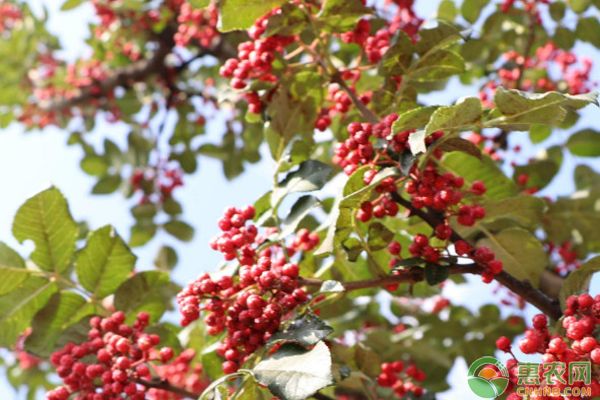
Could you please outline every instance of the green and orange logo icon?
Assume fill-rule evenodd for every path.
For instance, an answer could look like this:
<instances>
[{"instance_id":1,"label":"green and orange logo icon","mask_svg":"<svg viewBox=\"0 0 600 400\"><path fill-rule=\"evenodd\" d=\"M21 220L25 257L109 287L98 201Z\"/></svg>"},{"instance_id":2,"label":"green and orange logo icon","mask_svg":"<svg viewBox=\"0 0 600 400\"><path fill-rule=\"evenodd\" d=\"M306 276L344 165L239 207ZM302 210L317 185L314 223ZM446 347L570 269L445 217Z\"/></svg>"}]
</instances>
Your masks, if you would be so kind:
<instances>
[{"instance_id":1,"label":"green and orange logo icon","mask_svg":"<svg viewBox=\"0 0 600 400\"><path fill-rule=\"evenodd\" d=\"M485 356L474 361L471 365L468 371L468 383L473 393L482 398L489 399L493 399L505 392L509 383L509 373L505 366L495 358L490 356Z\"/></svg>"}]
</instances>

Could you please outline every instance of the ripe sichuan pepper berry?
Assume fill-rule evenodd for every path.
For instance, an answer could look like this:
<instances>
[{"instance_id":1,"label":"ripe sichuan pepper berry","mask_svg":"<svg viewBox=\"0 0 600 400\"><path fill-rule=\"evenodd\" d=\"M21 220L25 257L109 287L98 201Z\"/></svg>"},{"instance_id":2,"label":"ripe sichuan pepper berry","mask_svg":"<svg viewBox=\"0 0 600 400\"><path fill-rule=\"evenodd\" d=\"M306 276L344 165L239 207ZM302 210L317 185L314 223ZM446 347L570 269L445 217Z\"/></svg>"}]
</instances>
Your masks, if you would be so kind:
<instances>
[{"instance_id":1,"label":"ripe sichuan pepper berry","mask_svg":"<svg viewBox=\"0 0 600 400\"><path fill-rule=\"evenodd\" d=\"M576 296L570 296L566 302L566 307L561 322L563 330L561 335L551 334L548 328L548 318L542 314L534 316L532 322L533 326L525 331L524 338L519 341L519 349L526 354L541 354L541 358L544 363L558 362L565 363L567 372L571 362L591 362L593 366L591 380L592 399L600 395L600 379L599 370L593 365L600 365L600 346L594 334L600 324L600 320L595 313L596 308L600 309L600 296L592 297L588 293ZM497 346L500 350L510 351L510 342L501 337L497 342ZM517 372L509 369L512 381L517 382ZM560 388L559 384L546 386Z\"/></svg>"},{"instance_id":2,"label":"ripe sichuan pepper berry","mask_svg":"<svg viewBox=\"0 0 600 400\"><path fill-rule=\"evenodd\" d=\"M141 312L132 326L125 324L125 314L119 311L106 318L94 317L90 320L90 328L87 341L77 344L69 343L51 355L50 361L64 385L47 393L47 400L66 400L73 394L79 399L108 400L119 398L124 395L133 400L144 400L148 389L138 381L152 379L148 363L161 363L174 352L168 347L157 349L160 339L157 335L144 332L150 321L147 313Z\"/></svg>"},{"instance_id":3,"label":"ripe sichuan pepper berry","mask_svg":"<svg viewBox=\"0 0 600 400\"><path fill-rule=\"evenodd\" d=\"M216 351L225 360L222 365L224 373L235 372L245 361L248 356L266 343L270 336L277 331L283 318L297 307L308 300L308 295L298 284L299 267L291 258L301 253L314 249L319 241L319 236L304 229L299 230L296 237L288 244L277 242L264 246L266 237L260 234L256 226L250 222L255 214L254 208L250 206L242 209L228 208L218 224L222 231L221 235L211 242L212 249L222 252L226 261L237 259L240 265L235 276L212 277L204 273L178 294L177 299L182 317L181 323L185 326L199 318L202 311L205 313L204 322L210 335L216 335L224 331L226 335Z\"/></svg>"},{"instance_id":4,"label":"ripe sichuan pepper berry","mask_svg":"<svg viewBox=\"0 0 600 400\"><path fill-rule=\"evenodd\" d=\"M436 264L447 251L453 240L453 233L450 221L454 218L459 225L471 226L485 217L485 210L478 202L478 197L486 193L486 187L483 181L475 181L467 188L463 178L447 172L440 171L437 163L430 161L422 168L415 163L410 169L408 175L388 176L380 181L375 188L376 196L361 203L356 212L356 218L363 223L367 223L374 218L394 217L401 211L397 201L403 188L409 197L410 208L434 213L442 219L434 228L432 235L439 241L431 241L427 231L416 235L408 248L410 254ZM402 168L398 163L398 154L411 153L409 139L414 131L393 132L393 125L399 116L391 113L376 124L352 122L347 126L348 138L336 146L333 161L341 166L346 174L352 175L361 167L370 167L361 175L365 185L371 184L379 172L392 165ZM485 270L482 275L483 282L489 283L502 271L503 265L487 248L473 249L467 244L456 244L458 255L472 257ZM425 139L425 145L430 146L443 136L443 132L434 132ZM395 265L400 252L398 245L390 245L389 252L394 258L390 261L390 265ZM437 148L432 154L432 158L440 159L443 153Z\"/></svg>"},{"instance_id":5,"label":"ripe sichuan pepper berry","mask_svg":"<svg viewBox=\"0 0 600 400\"><path fill-rule=\"evenodd\" d=\"M398 398L403 398L408 395L411 394L416 397L421 397L425 390L420 386L420 382L424 381L426 377L425 373L421 370L413 363L406 365L401 361L395 361L393 362L385 363L381 364L381 372L377 378L377 382L379 386L391 388Z\"/></svg>"}]
</instances>

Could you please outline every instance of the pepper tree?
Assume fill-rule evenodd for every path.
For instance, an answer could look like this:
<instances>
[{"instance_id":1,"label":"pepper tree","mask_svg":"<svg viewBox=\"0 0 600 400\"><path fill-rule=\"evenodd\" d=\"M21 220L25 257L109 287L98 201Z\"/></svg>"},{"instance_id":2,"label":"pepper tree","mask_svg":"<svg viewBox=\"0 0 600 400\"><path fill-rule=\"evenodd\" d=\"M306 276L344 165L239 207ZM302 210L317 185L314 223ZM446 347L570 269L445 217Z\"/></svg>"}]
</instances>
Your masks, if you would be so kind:
<instances>
[{"instance_id":1,"label":"pepper tree","mask_svg":"<svg viewBox=\"0 0 600 400\"><path fill-rule=\"evenodd\" d=\"M510 385L503 398L515 400L517 354L538 354L539 361L592 362L592 395L600 395L600 298L588 293L591 276L600 269L600 210L600 176L591 165L600 154L600 134L582 114L595 115L591 55L600 45L599 1L591 0L441 0L435 19L423 19L414 0L217 0L65 0L63 12L85 5L93 10L87 56L69 62L61 58L61 44L46 28L46 16L33 13L26 1L0 0L1 127L18 124L27 131L53 126L63 129L69 145L82 148L81 169L94 180L93 195L121 192L135 222L130 231L117 233L111 226L89 228L73 218L61 190L52 187L23 202L11 228L18 242L33 241L34 249L26 255L0 244L0 345L13 353L4 360L11 385L27 388L30 399L43 392L47 399L305 399L432 399L453 384L446 378L456 358L472 361L497 349L509 354ZM250 164L271 158L273 187L253 204L234 204L213 218L222 233L208 244L224 258L220 267L202 266L193 282L173 282L169 275L177 260L176 247L161 246L154 270L136 264L135 248L147 246L160 230L184 242L192 239L195 228L183 220L183 206L176 197L203 157L222 160L223 174L232 181ZM480 278L497 303L474 309L449 303L443 289L476 284ZM576 190L557 197L547 188L566 167ZM107 123L127 127L126 137L118 140L106 132ZM527 306L539 312L529 324L520 310ZM561 167L567 157L580 164Z\"/></svg>"}]
</instances>

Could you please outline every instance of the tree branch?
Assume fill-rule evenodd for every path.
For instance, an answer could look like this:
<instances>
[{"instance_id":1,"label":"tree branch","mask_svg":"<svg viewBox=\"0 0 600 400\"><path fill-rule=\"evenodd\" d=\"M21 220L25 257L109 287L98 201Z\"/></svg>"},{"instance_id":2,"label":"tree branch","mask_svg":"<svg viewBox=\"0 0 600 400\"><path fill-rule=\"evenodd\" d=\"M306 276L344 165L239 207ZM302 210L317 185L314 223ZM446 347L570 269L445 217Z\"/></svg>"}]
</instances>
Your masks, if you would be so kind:
<instances>
[{"instance_id":1,"label":"tree branch","mask_svg":"<svg viewBox=\"0 0 600 400\"><path fill-rule=\"evenodd\" d=\"M148 388L152 388L171 392L185 398L196 399L201 395L199 394L191 393L184 389L178 387L172 386L169 382L165 380L161 380L153 379L152 381L148 381L143 379L136 379L136 383L144 386Z\"/></svg>"},{"instance_id":2,"label":"tree branch","mask_svg":"<svg viewBox=\"0 0 600 400\"><path fill-rule=\"evenodd\" d=\"M419 267L413 267L406 270L399 270L394 274L379 278L358 281L342 282L344 289L348 291L378 287L383 287L391 284L404 283L416 283L425 280L425 276L424 269ZM474 263L469 264L445 266L450 274L479 274L483 271L481 267ZM314 278L299 278L299 284L312 287L320 287L324 281Z\"/></svg>"},{"instance_id":3,"label":"tree branch","mask_svg":"<svg viewBox=\"0 0 600 400\"><path fill-rule=\"evenodd\" d=\"M129 87L133 83L142 81L154 75L165 75L169 67L165 64L165 60L168 54L170 54L174 46L173 35L172 29L166 28L157 38L158 47L151 58L137 61L127 66L116 69L105 79L94 83L88 86L80 88L78 93L71 97L58 100L55 99L39 103L40 108L49 112L57 112L62 111L94 99L100 98L109 93L117 87ZM201 48L197 55L185 62L181 65L174 68L175 73L179 73L188 67L191 62L206 55L211 55L219 59L224 59L232 57L231 50L222 37L218 44L212 48Z\"/></svg>"},{"instance_id":4,"label":"tree branch","mask_svg":"<svg viewBox=\"0 0 600 400\"><path fill-rule=\"evenodd\" d=\"M530 282L519 280L505 271L503 271L495 276L495 280L522 297L528 302L555 320L559 319L562 315L559 302L545 293L533 287ZM413 207L411 202L403 198L395 191L392 195L393 200L410 211L412 215L416 215L433 228L443 222L442 216ZM333 78L333 81L339 84L342 89L346 91L364 118L371 122L378 122L378 117L370 110L366 106L346 84L337 73ZM383 286L389 283L394 283L408 281L418 276L397 275L369 281L353 282L345 284L357 288L379 286ZM480 266L476 266L467 271L450 273L473 273L480 274L485 270ZM527 52L530 52L535 38L534 34L531 31L527 43ZM450 239L454 242L460 240L464 240L458 233L453 230Z\"/></svg>"},{"instance_id":5,"label":"tree branch","mask_svg":"<svg viewBox=\"0 0 600 400\"><path fill-rule=\"evenodd\" d=\"M493 278L497 281L515 293L521 296L529 303L533 305L552 318L557 320L561 317L562 313L559 302L542 291L532 286L530 282L517 279L506 271L502 271ZM410 211L412 215L416 215L433 228L442 223L441 218L430 212L415 208L410 201L406 200L395 191L392 195L393 200ZM460 240L464 240L454 229L450 239L454 242ZM480 265L478 273L482 273L484 270Z\"/></svg>"}]
</instances>

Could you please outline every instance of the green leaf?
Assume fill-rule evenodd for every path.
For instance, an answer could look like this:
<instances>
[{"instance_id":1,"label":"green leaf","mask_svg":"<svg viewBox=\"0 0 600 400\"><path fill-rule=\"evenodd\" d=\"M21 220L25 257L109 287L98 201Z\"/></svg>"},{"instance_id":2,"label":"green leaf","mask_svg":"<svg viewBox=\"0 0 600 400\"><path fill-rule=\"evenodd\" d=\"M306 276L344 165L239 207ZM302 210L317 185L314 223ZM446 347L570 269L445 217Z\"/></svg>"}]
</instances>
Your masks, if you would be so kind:
<instances>
[{"instance_id":1,"label":"green leaf","mask_svg":"<svg viewBox=\"0 0 600 400\"><path fill-rule=\"evenodd\" d=\"M405 75L408 71L413 59L413 54L415 50L414 45L411 40L405 32L400 31L395 44L387 51L380 62L379 73L384 76L390 76Z\"/></svg>"},{"instance_id":2,"label":"green leaf","mask_svg":"<svg viewBox=\"0 0 600 400\"><path fill-rule=\"evenodd\" d=\"M150 314L152 321L156 322L171 304L172 297L179 289L170 281L168 273L160 271L144 271L137 274L123 283L116 291L114 303L116 308L123 311L133 316L142 311L146 311Z\"/></svg>"},{"instance_id":3,"label":"green leaf","mask_svg":"<svg viewBox=\"0 0 600 400\"><path fill-rule=\"evenodd\" d=\"M328 27L333 28L333 32L343 32L349 29L353 28L354 24L363 16L371 13L371 10L364 5L361 0L325 0L325 1L318 16L318 20L325 23Z\"/></svg>"},{"instance_id":4,"label":"green leaf","mask_svg":"<svg viewBox=\"0 0 600 400\"><path fill-rule=\"evenodd\" d=\"M519 191L515 183L504 174L496 164L489 157L484 155L479 159L468 154L460 152L452 152L443 157L441 164L444 169L450 172L465 179L467 186L477 180L481 180L485 183L487 190L485 196L487 198L500 200L499 199L516 196Z\"/></svg>"},{"instance_id":5,"label":"green leaf","mask_svg":"<svg viewBox=\"0 0 600 400\"><path fill-rule=\"evenodd\" d=\"M269 341L270 344L279 343L291 343L299 345L306 348L309 348L328 336L333 332L333 328L327 324L317 316L311 313L307 313L297 318L291 322L289 326L273 335Z\"/></svg>"},{"instance_id":6,"label":"green leaf","mask_svg":"<svg viewBox=\"0 0 600 400\"><path fill-rule=\"evenodd\" d=\"M15 289L29 277L30 271L25 268L25 262L19 254L3 242L0 242L0 273L3 279L0 279L0 296L8 293Z\"/></svg>"},{"instance_id":7,"label":"green leaf","mask_svg":"<svg viewBox=\"0 0 600 400\"><path fill-rule=\"evenodd\" d=\"M524 165L515 167L514 172L514 176L517 177L523 174L528 176L527 186L540 190L548 185L554 178L560 169L558 164L552 160L548 159L534 160Z\"/></svg>"},{"instance_id":8,"label":"green leaf","mask_svg":"<svg viewBox=\"0 0 600 400\"><path fill-rule=\"evenodd\" d=\"M548 210L544 217L544 226L548 239L555 243L562 243L566 241L570 241L576 243L581 243L581 247L586 251L595 252L600 252L600 231L598 228L600 224L600 189L592 187L591 189L574 193L571 197L558 198L555 202L549 204Z\"/></svg>"},{"instance_id":9,"label":"green leaf","mask_svg":"<svg viewBox=\"0 0 600 400\"><path fill-rule=\"evenodd\" d=\"M409 130L418 129L424 128L429 121L433 112L439 107L435 106L429 106L425 107L419 107L405 112L400 114L397 120L393 123L392 128L392 132L396 133Z\"/></svg>"},{"instance_id":10,"label":"green leaf","mask_svg":"<svg viewBox=\"0 0 600 400\"><path fill-rule=\"evenodd\" d=\"M590 129L585 129L575 133L569 137L566 146L573 155L585 157L596 157L600 156L600 132Z\"/></svg>"},{"instance_id":11,"label":"green leaf","mask_svg":"<svg viewBox=\"0 0 600 400\"><path fill-rule=\"evenodd\" d=\"M551 18L555 21L559 21L563 19L561 18L564 18L566 10L566 6L564 2L560 1L556 1L549 4L549 12L551 16Z\"/></svg>"},{"instance_id":12,"label":"green leaf","mask_svg":"<svg viewBox=\"0 0 600 400\"><path fill-rule=\"evenodd\" d=\"M275 160L279 160L286 146L296 135L300 136L307 142L312 143L315 123L317 116L317 101L313 95L294 96L290 91L293 87L301 87L305 84L310 85L308 82L302 83L295 79L309 79L313 74L304 74L299 77L295 76L292 82L286 81L287 86L281 85L273 95L272 99L266 110L269 120L266 125L265 134L265 138L270 147L271 153Z\"/></svg>"},{"instance_id":13,"label":"green leaf","mask_svg":"<svg viewBox=\"0 0 600 400\"><path fill-rule=\"evenodd\" d=\"M530 127L529 133L529 137L532 143L540 143L547 139L551 135L552 131L551 127L546 125L535 124Z\"/></svg>"},{"instance_id":14,"label":"green leaf","mask_svg":"<svg viewBox=\"0 0 600 400\"><path fill-rule=\"evenodd\" d=\"M576 38L576 34L571 30L567 28L563 27L557 27L555 30L553 40L559 48L566 50L570 50L575 44ZM557 4L556 2L552 4Z\"/></svg>"},{"instance_id":15,"label":"green leaf","mask_svg":"<svg viewBox=\"0 0 600 400\"><path fill-rule=\"evenodd\" d=\"M269 18L265 34L268 36L280 35L285 36L292 36L301 33L307 24L308 18L305 12L295 4L287 3L281 7L281 12Z\"/></svg>"},{"instance_id":16,"label":"green leaf","mask_svg":"<svg viewBox=\"0 0 600 400\"><path fill-rule=\"evenodd\" d=\"M182 221L178 220L171 220L164 224L163 227L167 232L176 238L183 241L192 241L194 234L194 228L190 225Z\"/></svg>"},{"instance_id":17,"label":"green leaf","mask_svg":"<svg viewBox=\"0 0 600 400\"><path fill-rule=\"evenodd\" d=\"M123 240L110 226L106 226L91 233L89 237L86 245L78 254L75 263L75 267L79 282L86 289L100 299L114 293L117 288L126 280L133 270L136 260L136 256L132 253Z\"/></svg>"},{"instance_id":18,"label":"green leaf","mask_svg":"<svg viewBox=\"0 0 600 400\"><path fill-rule=\"evenodd\" d=\"M392 241L394 237L394 233L387 228L386 226L379 222L374 222L369 225L368 232L368 237L367 244L370 249L374 251L379 250L386 248L388 244Z\"/></svg>"},{"instance_id":19,"label":"green leaf","mask_svg":"<svg viewBox=\"0 0 600 400\"><path fill-rule=\"evenodd\" d=\"M597 92L577 95L570 95L557 92L547 92L542 94L534 93L528 93L513 89L509 90L499 87L496 92L494 98L494 102L498 110L502 116L486 122L486 126L506 127L516 130L527 130L531 124L537 124L556 125L564 120L569 110L575 110L584 107L590 103L597 104Z\"/></svg>"},{"instance_id":20,"label":"green leaf","mask_svg":"<svg viewBox=\"0 0 600 400\"><path fill-rule=\"evenodd\" d=\"M318 342L313 349L308 351L293 345L284 345L275 353L259 362L253 370L256 378L261 384L266 385L273 394L283 400L305 400L319 390L333 383L331 368L331 355L327 346L322 342Z\"/></svg>"},{"instance_id":21,"label":"green leaf","mask_svg":"<svg viewBox=\"0 0 600 400\"><path fill-rule=\"evenodd\" d=\"M78 294L73 292L62 291L54 294L50 299L44 308L39 311L35 316L32 323L32 331L31 335L27 337L25 344L27 350L39 356L48 357L55 349L58 340L63 332L76 323L85 317L94 313L95 309L94 305Z\"/></svg>"},{"instance_id":22,"label":"green leaf","mask_svg":"<svg viewBox=\"0 0 600 400\"><path fill-rule=\"evenodd\" d=\"M377 378L381 371L381 365L382 361L380 357L376 352L371 349L367 347L362 343L356 343L354 353L354 358L356 362L358 369L363 372L368 376L372 378Z\"/></svg>"},{"instance_id":23,"label":"green leaf","mask_svg":"<svg viewBox=\"0 0 600 400\"><path fill-rule=\"evenodd\" d=\"M432 82L445 79L457 74L464 72L465 66L464 59L458 54L452 51L441 49L421 58L412 68L409 76L411 81L422 82Z\"/></svg>"},{"instance_id":24,"label":"green leaf","mask_svg":"<svg viewBox=\"0 0 600 400\"><path fill-rule=\"evenodd\" d=\"M576 13L580 14L586 11L591 4L591 0L567 0L568 3L571 9Z\"/></svg>"},{"instance_id":25,"label":"green leaf","mask_svg":"<svg viewBox=\"0 0 600 400\"><path fill-rule=\"evenodd\" d=\"M180 203L172 197L169 197L164 200L162 205L163 209L167 214L172 215L178 215L182 213L183 209Z\"/></svg>"},{"instance_id":26,"label":"green leaf","mask_svg":"<svg viewBox=\"0 0 600 400\"><path fill-rule=\"evenodd\" d=\"M99 156L93 155L88 155L82 159L80 165L82 170L88 174L94 176L100 176L104 175L107 171L109 166L104 158Z\"/></svg>"},{"instance_id":27,"label":"green leaf","mask_svg":"<svg viewBox=\"0 0 600 400\"><path fill-rule=\"evenodd\" d=\"M527 280L536 288L539 284L539 279L542 273L548 265L547 255L542 245L536 237L528 231L517 227L512 227L487 237L479 241L477 245L489 247L495 254L497 259L503 262L504 270L519 279L523 280Z\"/></svg>"},{"instance_id":28,"label":"green leaf","mask_svg":"<svg viewBox=\"0 0 600 400\"><path fill-rule=\"evenodd\" d=\"M75 8L79 6L84 3L84 0L66 0L62 5L60 9L62 11L67 11Z\"/></svg>"},{"instance_id":29,"label":"green leaf","mask_svg":"<svg viewBox=\"0 0 600 400\"><path fill-rule=\"evenodd\" d=\"M191 150L187 149L179 153L172 153L170 156L171 159L178 161L182 169L185 173L190 174L196 171L197 167L197 162L195 154Z\"/></svg>"},{"instance_id":30,"label":"green leaf","mask_svg":"<svg viewBox=\"0 0 600 400\"><path fill-rule=\"evenodd\" d=\"M568 50L572 49L575 44L575 41L577 38L574 32L571 30L562 26L558 26L554 31L554 36L553 40L559 48L564 50Z\"/></svg>"},{"instance_id":31,"label":"green leaf","mask_svg":"<svg viewBox=\"0 0 600 400\"><path fill-rule=\"evenodd\" d=\"M109 194L114 192L118 189L122 182L122 179L120 175L108 175L99 179L93 187L91 192L94 194Z\"/></svg>"},{"instance_id":32,"label":"green leaf","mask_svg":"<svg viewBox=\"0 0 600 400\"><path fill-rule=\"evenodd\" d=\"M5 347L12 347L15 343L17 339L30 324L32 319L36 312L46 304L51 296L57 289L56 284L43 278L32 276L26 280L15 290L5 295L0 297L0 346Z\"/></svg>"},{"instance_id":33,"label":"green leaf","mask_svg":"<svg viewBox=\"0 0 600 400\"><path fill-rule=\"evenodd\" d=\"M596 256L583 264L576 270L570 273L564 281L561 288L559 297L563 310L565 307L565 300L571 295L580 294L584 292L586 293L589 291L589 287L593 274L600 271L600 256Z\"/></svg>"},{"instance_id":34,"label":"green leaf","mask_svg":"<svg viewBox=\"0 0 600 400\"><path fill-rule=\"evenodd\" d=\"M600 48L600 22L597 17L592 16L590 17L580 18L577 24L576 30L576 34L579 39L586 42L593 44L596 48Z\"/></svg>"},{"instance_id":35,"label":"green leaf","mask_svg":"<svg viewBox=\"0 0 600 400\"><path fill-rule=\"evenodd\" d=\"M169 246L163 245L159 250L154 260L154 264L158 269L168 271L173 270L176 265L178 261L178 257L176 252L173 248Z\"/></svg>"},{"instance_id":36,"label":"green leaf","mask_svg":"<svg viewBox=\"0 0 600 400\"><path fill-rule=\"evenodd\" d=\"M132 247L136 247L145 245L147 243L155 236L157 229L156 225L152 224L148 225L137 224L137 225L132 226L130 235L129 244Z\"/></svg>"},{"instance_id":37,"label":"green leaf","mask_svg":"<svg viewBox=\"0 0 600 400\"><path fill-rule=\"evenodd\" d=\"M588 189L594 186L600 187L600 174L594 171L593 169L586 165L578 165L575 169L574 174L574 178L577 190Z\"/></svg>"},{"instance_id":38,"label":"green leaf","mask_svg":"<svg viewBox=\"0 0 600 400\"><path fill-rule=\"evenodd\" d=\"M364 166L355 171L348 179L342 192L337 196L328 220L325 224L328 227L326 235L321 244L314 254L318 255L330 253L346 239L352 230L352 214L359 205L370 196L375 187L385 178L400 174L395 168L387 168L382 170L374 177L369 185L364 184L363 177L366 171L372 168L368 166Z\"/></svg>"},{"instance_id":39,"label":"green leaf","mask_svg":"<svg viewBox=\"0 0 600 400\"><path fill-rule=\"evenodd\" d=\"M425 128L426 135L429 135L437 131L446 131L463 130L479 123L482 113L481 101L473 97L469 97L459 100L454 106L440 107L434 112Z\"/></svg>"},{"instance_id":40,"label":"green leaf","mask_svg":"<svg viewBox=\"0 0 600 400\"><path fill-rule=\"evenodd\" d=\"M52 187L36 195L25 202L18 210L13 223L13 233L16 239L21 243L26 240L32 240L36 246L31 256L32 261L42 270L61 273L67 269L75 250L75 244L78 234L78 228L70 213L65 199L58 189Z\"/></svg>"},{"instance_id":41,"label":"green leaf","mask_svg":"<svg viewBox=\"0 0 600 400\"><path fill-rule=\"evenodd\" d=\"M221 2L219 28L220 32L227 32L233 30L247 29L251 27L259 17L261 17L268 12L284 3L284 0L225 0Z\"/></svg>"},{"instance_id":42,"label":"green leaf","mask_svg":"<svg viewBox=\"0 0 600 400\"><path fill-rule=\"evenodd\" d=\"M278 204L280 200L288 194L299 192L309 192L321 189L327 183L333 169L328 165L316 160L308 160L301 163L298 169L288 174L275 188L271 197L272 204Z\"/></svg>"},{"instance_id":43,"label":"green leaf","mask_svg":"<svg viewBox=\"0 0 600 400\"><path fill-rule=\"evenodd\" d=\"M464 19L472 24L476 22L480 15L484 7L488 4L489 0L464 0L461 6L461 13Z\"/></svg>"},{"instance_id":44,"label":"green leaf","mask_svg":"<svg viewBox=\"0 0 600 400\"><path fill-rule=\"evenodd\" d=\"M438 21L436 27L430 28L420 29L419 34L420 40L417 42L416 47L417 52L424 57L429 54L433 53L433 52L447 47L461 38L459 29L453 24L443 21Z\"/></svg>"},{"instance_id":45,"label":"green leaf","mask_svg":"<svg viewBox=\"0 0 600 400\"><path fill-rule=\"evenodd\" d=\"M458 11L455 4L453 0L444 0L439 3L437 14L437 18L446 20L452 22L456 18Z\"/></svg>"},{"instance_id":46,"label":"green leaf","mask_svg":"<svg viewBox=\"0 0 600 400\"><path fill-rule=\"evenodd\" d=\"M433 286L439 284L443 282L447 279L449 275L449 271L447 267L435 264L428 263L425 267L425 275L426 281L429 285Z\"/></svg>"},{"instance_id":47,"label":"green leaf","mask_svg":"<svg viewBox=\"0 0 600 400\"><path fill-rule=\"evenodd\" d=\"M209 4L210 6L210 0L189 0L188 2L191 4L193 8L197 8L199 9L207 7Z\"/></svg>"},{"instance_id":48,"label":"green leaf","mask_svg":"<svg viewBox=\"0 0 600 400\"><path fill-rule=\"evenodd\" d=\"M464 139L458 136L452 137L445 138L438 142L437 148L446 152L451 152L458 151L466 153L479 159L483 156L479 147L469 140Z\"/></svg>"},{"instance_id":49,"label":"green leaf","mask_svg":"<svg viewBox=\"0 0 600 400\"><path fill-rule=\"evenodd\" d=\"M544 200L540 198L526 195L519 195L519 196L507 198L501 200L491 201L485 201L483 205L486 211L486 215L482 222L487 223L491 223L502 220L509 220L514 221L524 228L533 229L537 228L542 219L546 204Z\"/></svg>"},{"instance_id":50,"label":"green leaf","mask_svg":"<svg viewBox=\"0 0 600 400\"><path fill-rule=\"evenodd\" d=\"M301 222L303 218L309 214L319 203L318 199L313 196L307 195L299 198L294 204L282 224L281 231L279 235L280 238L284 238L293 233Z\"/></svg>"}]
</instances>

